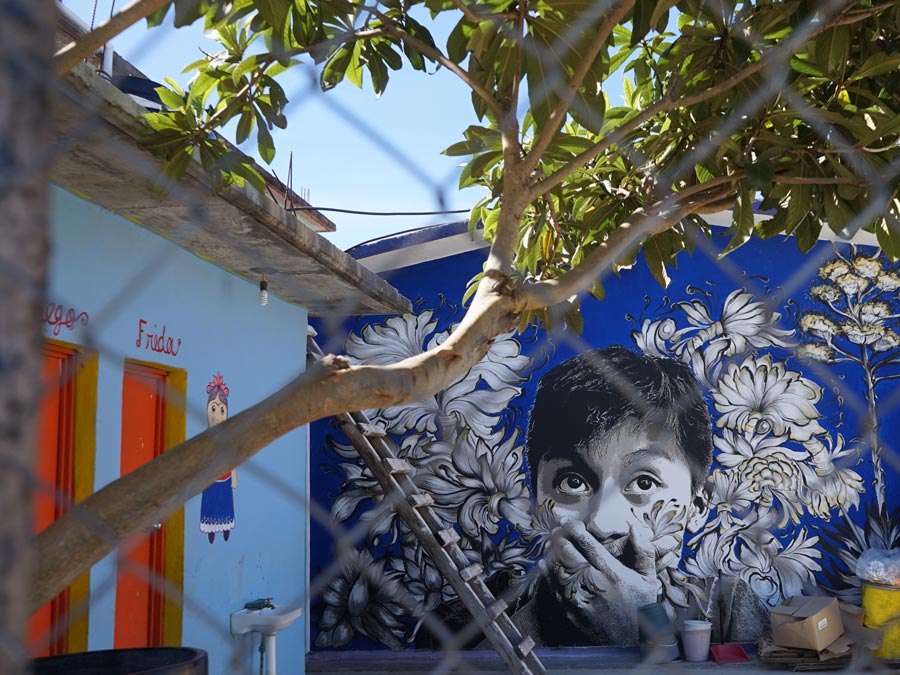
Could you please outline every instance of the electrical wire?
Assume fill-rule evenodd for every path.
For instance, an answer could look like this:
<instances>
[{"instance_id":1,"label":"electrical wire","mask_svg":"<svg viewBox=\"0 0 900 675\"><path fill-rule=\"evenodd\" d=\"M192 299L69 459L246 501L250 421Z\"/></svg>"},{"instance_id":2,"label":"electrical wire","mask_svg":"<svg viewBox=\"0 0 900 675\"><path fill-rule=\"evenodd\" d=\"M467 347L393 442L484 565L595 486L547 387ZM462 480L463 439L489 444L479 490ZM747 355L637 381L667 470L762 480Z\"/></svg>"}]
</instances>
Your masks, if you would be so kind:
<instances>
[{"instance_id":1,"label":"electrical wire","mask_svg":"<svg viewBox=\"0 0 900 675\"><path fill-rule=\"evenodd\" d=\"M394 212L366 211L329 207L299 206L284 209L289 212L304 211L323 211L335 212L358 215L377 216L421 216L470 213L470 209L451 210Z\"/></svg>"}]
</instances>

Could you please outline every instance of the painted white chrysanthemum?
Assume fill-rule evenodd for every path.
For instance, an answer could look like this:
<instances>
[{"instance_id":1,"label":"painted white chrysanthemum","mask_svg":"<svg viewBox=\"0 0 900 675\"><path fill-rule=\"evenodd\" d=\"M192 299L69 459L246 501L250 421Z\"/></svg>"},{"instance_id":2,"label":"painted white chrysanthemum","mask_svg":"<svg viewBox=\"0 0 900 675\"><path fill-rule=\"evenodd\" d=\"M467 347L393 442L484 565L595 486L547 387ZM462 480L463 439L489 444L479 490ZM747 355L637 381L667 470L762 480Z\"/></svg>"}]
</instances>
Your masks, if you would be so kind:
<instances>
[{"instance_id":1,"label":"painted white chrysanthemum","mask_svg":"<svg viewBox=\"0 0 900 675\"><path fill-rule=\"evenodd\" d=\"M835 355L834 350L826 345L813 343L806 343L799 346L796 353L799 358L807 360L811 360L825 363L829 363L833 361Z\"/></svg>"},{"instance_id":2,"label":"painted white chrysanthemum","mask_svg":"<svg viewBox=\"0 0 900 675\"><path fill-rule=\"evenodd\" d=\"M788 448L784 445L789 439L785 436L779 436L773 435L764 430L759 433L746 432L742 433L733 429L723 429L721 434L714 436L713 441L714 446L718 453L715 457L716 461L724 467L730 469L737 467L747 460L756 457L765 457L776 452L789 457L795 461L804 461L807 453Z\"/></svg>"},{"instance_id":3,"label":"painted white chrysanthemum","mask_svg":"<svg viewBox=\"0 0 900 675\"><path fill-rule=\"evenodd\" d=\"M871 301L863 304L859 309L859 318L865 324L878 324L891 316L891 311L890 307L886 302L880 301Z\"/></svg>"},{"instance_id":4,"label":"painted white chrysanthemum","mask_svg":"<svg viewBox=\"0 0 900 675\"><path fill-rule=\"evenodd\" d=\"M676 325L674 319L666 318L661 320L653 321L649 319L644 319L640 330L634 330L631 335L637 347L645 354L650 356L663 357L669 356L667 343L676 334Z\"/></svg>"},{"instance_id":5,"label":"painted white chrysanthemum","mask_svg":"<svg viewBox=\"0 0 900 675\"><path fill-rule=\"evenodd\" d=\"M713 343L717 341L726 341L726 347L719 351L726 356L744 353L748 348L783 347L791 346L788 340L794 332L778 327L781 317L780 313L773 312L752 294L741 288L730 293L724 302L720 316L715 320L701 299L676 304L684 312L690 324L700 330L691 338L688 351L696 350L705 343Z\"/></svg>"},{"instance_id":6,"label":"painted white chrysanthemum","mask_svg":"<svg viewBox=\"0 0 900 675\"><path fill-rule=\"evenodd\" d=\"M851 343L862 345L872 344L881 339L884 333L884 329L880 326L874 325L867 325L861 326L851 322L846 322L841 324L841 331Z\"/></svg>"},{"instance_id":7,"label":"painted white chrysanthemum","mask_svg":"<svg viewBox=\"0 0 900 675\"><path fill-rule=\"evenodd\" d=\"M494 339L485 357L464 375L442 391L414 403L367 412L383 424L392 433L404 433L410 430L435 434L440 429L447 434L463 426L484 439L492 438L496 427L511 400L522 392L519 386L526 378L523 374L531 360L520 353L521 345L508 333ZM346 350L353 364L385 365L419 354L440 344L449 336L449 331L434 333L438 322L432 321L433 311L428 310L419 314L388 318L385 323L366 326L359 336L352 334L346 340Z\"/></svg>"},{"instance_id":8,"label":"painted white chrysanthemum","mask_svg":"<svg viewBox=\"0 0 900 675\"><path fill-rule=\"evenodd\" d=\"M892 350L900 346L900 335L890 328L882 328L882 335L871 347L877 352L883 352Z\"/></svg>"},{"instance_id":9,"label":"painted white chrysanthemum","mask_svg":"<svg viewBox=\"0 0 900 675\"><path fill-rule=\"evenodd\" d=\"M715 514L714 526L724 525L729 526L743 518L752 507L755 495L748 485L740 480L734 472L715 469L708 479L708 485L710 489L710 502Z\"/></svg>"},{"instance_id":10,"label":"painted white chrysanthemum","mask_svg":"<svg viewBox=\"0 0 900 675\"><path fill-rule=\"evenodd\" d=\"M838 259L829 262L819 268L819 273L820 277L827 280L834 281L840 277L850 272L850 267L845 261Z\"/></svg>"},{"instance_id":11,"label":"painted white chrysanthemum","mask_svg":"<svg viewBox=\"0 0 900 675\"><path fill-rule=\"evenodd\" d=\"M861 256L852 258L851 262L855 272L859 275L867 279L873 279L877 277L882 270L882 266L881 261L877 258L872 258Z\"/></svg>"},{"instance_id":12,"label":"painted white chrysanthemum","mask_svg":"<svg viewBox=\"0 0 900 675\"><path fill-rule=\"evenodd\" d=\"M875 281L876 286L881 290L891 292L900 289L900 276L895 272L885 272L880 274L879 274Z\"/></svg>"},{"instance_id":13,"label":"painted white chrysanthemum","mask_svg":"<svg viewBox=\"0 0 900 675\"><path fill-rule=\"evenodd\" d=\"M852 273L848 273L840 276L836 281L836 284L845 295L852 296L857 295L867 289L870 284L869 280L861 276Z\"/></svg>"},{"instance_id":14,"label":"painted white chrysanthemum","mask_svg":"<svg viewBox=\"0 0 900 675\"><path fill-rule=\"evenodd\" d=\"M742 482L746 483L751 490L758 495L757 500L758 505L767 508L772 506L775 499L784 496L795 499L804 484L804 480L801 465L798 461L780 452L772 452L762 456L751 457L740 464L737 469L738 474Z\"/></svg>"},{"instance_id":15,"label":"painted white chrysanthemum","mask_svg":"<svg viewBox=\"0 0 900 675\"><path fill-rule=\"evenodd\" d=\"M429 445L429 457L415 462L418 469L417 484L435 498L435 510L445 521L458 524L464 533L477 538L483 530L496 535L501 520L506 520L516 525L526 525L530 519L529 513L531 506L530 495L523 466L523 448L516 444L516 434L494 447L472 434L466 433L457 438L455 443L439 441Z\"/></svg>"},{"instance_id":16,"label":"painted white chrysanthemum","mask_svg":"<svg viewBox=\"0 0 900 675\"><path fill-rule=\"evenodd\" d=\"M812 287L810 290L810 294L815 298L825 302L835 303L841 298L841 295L837 289L830 285L822 284Z\"/></svg>"},{"instance_id":17,"label":"painted white chrysanthemum","mask_svg":"<svg viewBox=\"0 0 900 675\"><path fill-rule=\"evenodd\" d=\"M822 397L822 387L797 372L787 369L783 362L774 363L770 354L759 358L750 356L742 364L730 363L725 374L719 380L718 387L711 392L715 407L720 414L716 422L717 427L749 432L786 436L792 440L803 442L825 431L818 422L822 416L815 407Z\"/></svg>"},{"instance_id":18,"label":"painted white chrysanthemum","mask_svg":"<svg viewBox=\"0 0 900 675\"><path fill-rule=\"evenodd\" d=\"M810 511L818 517L828 519L833 509L840 509L844 514L852 507L858 507L860 493L865 492L864 482L860 475L852 469L860 460L860 450L856 447L846 446L842 435L838 433L836 442L828 435L823 437L827 444L818 438L814 438L804 444L808 452L815 471L807 480L808 491L806 497Z\"/></svg>"},{"instance_id":19,"label":"painted white chrysanthemum","mask_svg":"<svg viewBox=\"0 0 900 675\"><path fill-rule=\"evenodd\" d=\"M807 313L802 316L800 322L801 331L822 339L828 340L834 336L838 331L838 326L832 321L823 315L818 313Z\"/></svg>"}]
</instances>

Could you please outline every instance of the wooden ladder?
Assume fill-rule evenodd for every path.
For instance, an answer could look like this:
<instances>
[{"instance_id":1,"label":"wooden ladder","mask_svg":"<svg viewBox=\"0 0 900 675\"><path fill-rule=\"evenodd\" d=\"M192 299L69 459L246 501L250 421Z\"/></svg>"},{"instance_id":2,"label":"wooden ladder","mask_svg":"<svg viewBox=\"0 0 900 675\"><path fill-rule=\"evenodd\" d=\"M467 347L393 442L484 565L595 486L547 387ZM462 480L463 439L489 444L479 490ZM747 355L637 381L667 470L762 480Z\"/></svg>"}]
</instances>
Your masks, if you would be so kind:
<instances>
[{"instance_id":1,"label":"wooden ladder","mask_svg":"<svg viewBox=\"0 0 900 675\"><path fill-rule=\"evenodd\" d=\"M447 527L431 508L434 503L432 496L418 487L411 478L412 466L404 459L396 457L384 438L385 432L372 423L362 411L336 415L335 419L381 486L392 507L424 548L435 566L455 591L512 673L527 675L545 675L546 670L534 651L535 643L531 636L523 636L507 614L508 604L502 599L496 599L485 583L483 567L479 564L470 562L459 545L461 535L452 527ZM308 337L307 361L311 364L324 356L311 333Z\"/></svg>"}]
</instances>

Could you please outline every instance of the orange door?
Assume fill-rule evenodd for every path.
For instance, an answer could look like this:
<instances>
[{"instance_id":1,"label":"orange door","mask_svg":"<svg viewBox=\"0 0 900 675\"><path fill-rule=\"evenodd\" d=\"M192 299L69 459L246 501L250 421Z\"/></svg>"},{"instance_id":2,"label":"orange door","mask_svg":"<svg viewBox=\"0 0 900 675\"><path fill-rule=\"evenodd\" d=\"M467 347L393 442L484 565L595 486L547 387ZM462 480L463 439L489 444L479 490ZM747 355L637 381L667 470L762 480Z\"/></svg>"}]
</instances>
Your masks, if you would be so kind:
<instances>
[{"instance_id":1,"label":"orange door","mask_svg":"<svg viewBox=\"0 0 900 675\"><path fill-rule=\"evenodd\" d=\"M43 350L42 389L35 474L39 482L34 492L34 532L38 533L45 529L64 513L73 494L74 456L74 390L75 352L55 345L45 345ZM31 617L29 624L29 642L32 654L38 656L61 654L66 653L66 616L68 609L68 590L65 590Z\"/></svg>"},{"instance_id":2,"label":"orange door","mask_svg":"<svg viewBox=\"0 0 900 675\"><path fill-rule=\"evenodd\" d=\"M125 543L119 553L116 598L114 646L118 648L150 647L161 646L163 641L163 591L165 531L162 525L157 529L140 535ZM123 387L121 460L121 475L128 473L161 455L165 448L166 372L137 364L125 363Z\"/></svg>"}]
</instances>

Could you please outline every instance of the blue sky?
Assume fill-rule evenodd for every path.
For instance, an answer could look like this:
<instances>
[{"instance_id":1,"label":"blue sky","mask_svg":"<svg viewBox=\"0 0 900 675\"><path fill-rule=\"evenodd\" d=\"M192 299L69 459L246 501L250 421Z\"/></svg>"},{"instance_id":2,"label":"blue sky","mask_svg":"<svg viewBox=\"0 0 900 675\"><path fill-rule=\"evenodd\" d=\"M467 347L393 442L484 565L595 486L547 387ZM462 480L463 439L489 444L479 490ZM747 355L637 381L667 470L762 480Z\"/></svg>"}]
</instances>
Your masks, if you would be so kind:
<instances>
[{"instance_id":1,"label":"blue sky","mask_svg":"<svg viewBox=\"0 0 900 675\"><path fill-rule=\"evenodd\" d=\"M428 75L406 69L394 74L383 96L377 100L367 80L362 91L347 82L323 95L311 70L305 67L281 81L290 100L287 130L275 130L276 157L270 168L286 182L289 156L293 152L293 186L296 192L309 189L309 200L314 206L373 211L422 211L470 208L482 194L478 189L457 190L459 158L441 156L441 150L462 139L462 130L476 122L467 89L447 70ZM166 26L148 31L143 21L113 40L114 49L155 81L169 77L183 84L190 78L180 70L201 56L199 49L213 50L216 44L206 39L198 26L174 30L169 20ZM393 232L467 218L467 214L411 217L371 217L325 212L339 230L327 238L341 248ZM95 0L65 0L64 4L89 24ZM109 16L112 0L97 0L96 24ZM242 149L254 155L252 142Z\"/></svg>"}]
</instances>

